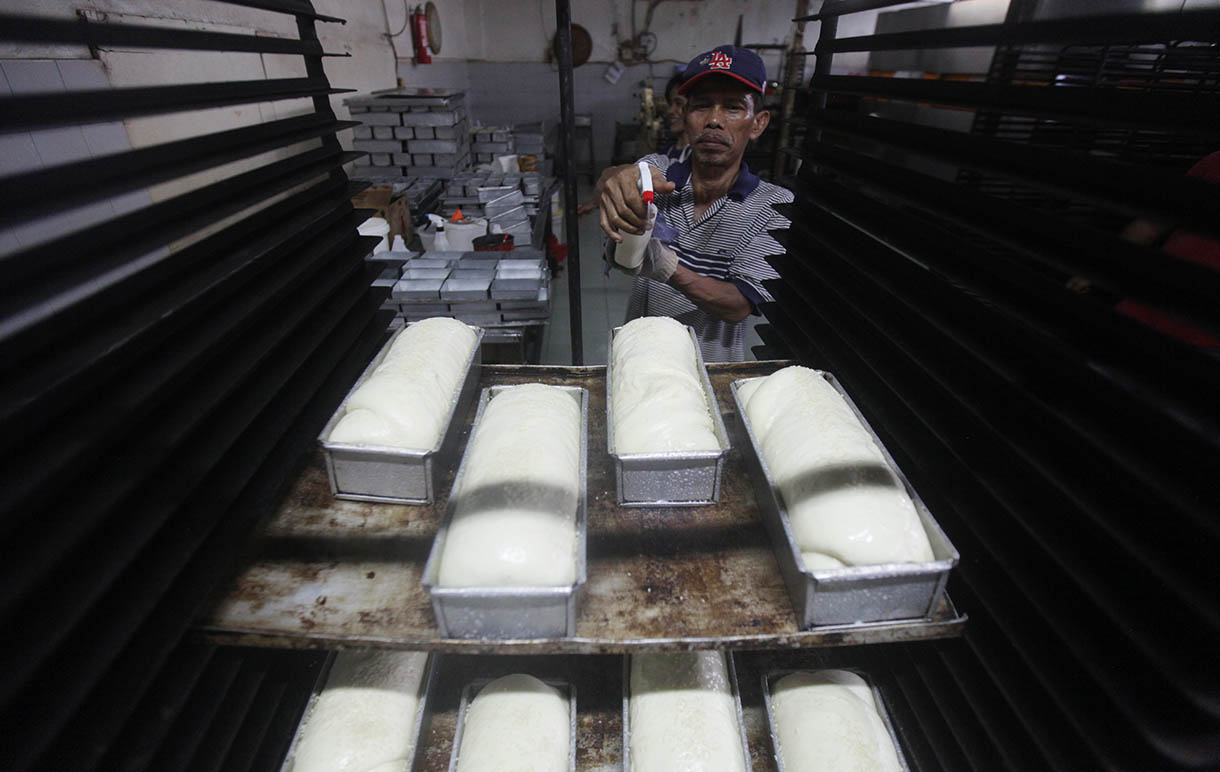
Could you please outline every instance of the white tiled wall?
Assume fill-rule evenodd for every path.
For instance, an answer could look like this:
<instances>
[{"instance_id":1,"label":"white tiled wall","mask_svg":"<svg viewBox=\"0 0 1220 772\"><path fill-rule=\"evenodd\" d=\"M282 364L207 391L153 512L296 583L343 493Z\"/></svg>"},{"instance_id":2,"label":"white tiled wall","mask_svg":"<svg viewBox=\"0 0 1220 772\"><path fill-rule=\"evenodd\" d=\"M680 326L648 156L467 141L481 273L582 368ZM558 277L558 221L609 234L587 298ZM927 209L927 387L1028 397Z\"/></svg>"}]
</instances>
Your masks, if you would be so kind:
<instances>
[{"instance_id":1,"label":"white tiled wall","mask_svg":"<svg viewBox=\"0 0 1220 772\"><path fill-rule=\"evenodd\" d=\"M0 134L0 176L8 176L40 168L52 167L88 158L106 155L130 149L127 134L121 121ZM13 95L103 89L109 86L106 74L97 60L27 60L0 60L0 94ZM0 256L42 243L147 205L149 200L145 192L137 191L11 227L0 228ZM87 184L87 180L64 180L65 184Z\"/></svg>"}]
</instances>

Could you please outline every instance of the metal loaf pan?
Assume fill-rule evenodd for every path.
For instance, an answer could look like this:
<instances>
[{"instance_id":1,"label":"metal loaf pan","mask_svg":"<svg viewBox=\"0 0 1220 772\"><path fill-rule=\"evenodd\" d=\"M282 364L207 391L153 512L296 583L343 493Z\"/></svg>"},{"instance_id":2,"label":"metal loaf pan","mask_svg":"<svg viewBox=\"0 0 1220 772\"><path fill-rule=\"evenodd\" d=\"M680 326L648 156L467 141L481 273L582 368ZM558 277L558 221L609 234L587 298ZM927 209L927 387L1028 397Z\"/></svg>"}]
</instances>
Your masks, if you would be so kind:
<instances>
[{"instance_id":1,"label":"metal loaf pan","mask_svg":"<svg viewBox=\"0 0 1220 772\"><path fill-rule=\"evenodd\" d=\"M428 654L418 693L418 703L415 713L411 718L414 741L411 753L400 768L401 772L411 772L421 744L421 731L427 711L427 705L430 700L439 668L441 654L433 652ZM281 772L293 772L295 761L295 755L300 737L312 714L321 693L324 689L336 656L336 652L331 652L320 671L311 696L301 717L287 753L281 766Z\"/></svg>"},{"instance_id":2,"label":"metal loaf pan","mask_svg":"<svg viewBox=\"0 0 1220 772\"><path fill-rule=\"evenodd\" d=\"M448 771L456 772L464 730L465 719L470 704L481 690L495 679L478 679L467 685L463 690L459 705ZM577 723L577 702L575 686L565 681L544 678L540 678L541 682L567 693L569 706L569 772L576 772Z\"/></svg>"},{"instance_id":3,"label":"metal loaf pan","mask_svg":"<svg viewBox=\"0 0 1220 772\"><path fill-rule=\"evenodd\" d=\"M746 765L743 772L748 772L752 769L751 758L737 676L732 653L726 651L721 653L725 661L730 683L743 755ZM622 770L628 772L632 769L630 759L630 731L631 659L633 655L623 655L622 739Z\"/></svg>"},{"instance_id":4,"label":"metal loaf pan","mask_svg":"<svg viewBox=\"0 0 1220 772\"><path fill-rule=\"evenodd\" d=\"M587 574L586 542L587 538L587 472L588 392L583 387L554 386L569 392L579 401L581 414L579 484L575 525L577 529L576 580L572 585L531 587L450 587L437 584L437 574L449 524L456 512L457 498L450 494L444 516L422 574L421 583L429 594L441 636L448 638L516 639L556 638L575 635L578 595L585 585ZM494 386L483 389L470 436L473 437L488 403L497 394L512 386ZM469 454L468 447L458 468L452 491L459 491Z\"/></svg>"},{"instance_id":5,"label":"metal loaf pan","mask_svg":"<svg viewBox=\"0 0 1220 772\"><path fill-rule=\"evenodd\" d=\"M713 420L714 432L722 447L716 451L669 452L620 454L615 451L612 384L614 339L622 326L610 331L606 376L606 420L608 453L614 461L617 501L620 506L700 506L718 503L725 460L730 448L730 442L693 329L687 326L692 342L708 409Z\"/></svg>"},{"instance_id":6,"label":"metal loaf pan","mask_svg":"<svg viewBox=\"0 0 1220 772\"><path fill-rule=\"evenodd\" d=\"M898 563L813 570L805 568L791 528L787 511L757 441L739 396L739 386L753 379L740 379L729 384L740 427L749 444L743 452L762 518L774 544L776 558L802 628L826 625L846 625L929 617L939 605L944 594L949 573L959 560L959 554L854 403L833 375L818 371L846 401L858 420L880 449L887 463L912 499L933 551L934 560L926 563Z\"/></svg>"},{"instance_id":7,"label":"metal loaf pan","mask_svg":"<svg viewBox=\"0 0 1220 772\"><path fill-rule=\"evenodd\" d=\"M779 772L785 772L785 765L782 757L771 697L771 687L775 681L789 674L800 672L817 672L824 668L813 668L809 669L789 669L768 671L762 675L762 686L769 733L776 764ZM891 721L880 691L866 672L853 668L831 668L850 671L862 677L869 685L872 691L878 712L894 747L903 772L910 772L910 767Z\"/></svg>"},{"instance_id":8,"label":"metal loaf pan","mask_svg":"<svg viewBox=\"0 0 1220 772\"><path fill-rule=\"evenodd\" d=\"M429 504L435 500L440 478L456 450L461 421L454 418L464 416L475 396L481 367L482 330L475 328L477 335L473 349L467 362L465 375L451 399L441 434L432 448L424 450L380 446L333 443L328 440L331 432L345 413L349 395L362 385L382 362L395 339L406 327L396 332L364 371L319 435L319 443L322 447L332 491L338 499L409 504Z\"/></svg>"}]
</instances>

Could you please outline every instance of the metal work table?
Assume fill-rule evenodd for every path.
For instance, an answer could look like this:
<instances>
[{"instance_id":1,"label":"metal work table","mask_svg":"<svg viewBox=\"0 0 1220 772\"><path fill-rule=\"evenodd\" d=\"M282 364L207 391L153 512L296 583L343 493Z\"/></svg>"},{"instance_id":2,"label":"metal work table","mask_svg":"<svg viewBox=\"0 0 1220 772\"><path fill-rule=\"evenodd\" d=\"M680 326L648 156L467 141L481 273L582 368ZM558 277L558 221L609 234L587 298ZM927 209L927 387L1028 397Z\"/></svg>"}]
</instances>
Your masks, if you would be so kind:
<instances>
[{"instance_id":1,"label":"metal work table","mask_svg":"<svg viewBox=\"0 0 1220 772\"><path fill-rule=\"evenodd\" d=\"M302 648L382 647L466 653L535 654L601 654L644 650L804 648L918 640L960 635L966 621L947 602L932 619L799 630L742 462L742 439L732 427L730 451L718 507L647 509L623 508L616 505L611 462L606 452L604 367L484 366L480 386L537 381L589 389L588 540L588 583L580 602L576 637L561 639L497 641L439 638L429 600L419 582L455 469L443 480L439 502L432 506L402 506L337 500L332 496L319 452L314 453L265 531L254 557L242 568L201 625L204 635L215 643ZM713 364L707 368L723 414L730 411L729 383L739 378L768 374L789 362ZM467 433L472 415L463 416Z\"/></svg>"}]
</instances>

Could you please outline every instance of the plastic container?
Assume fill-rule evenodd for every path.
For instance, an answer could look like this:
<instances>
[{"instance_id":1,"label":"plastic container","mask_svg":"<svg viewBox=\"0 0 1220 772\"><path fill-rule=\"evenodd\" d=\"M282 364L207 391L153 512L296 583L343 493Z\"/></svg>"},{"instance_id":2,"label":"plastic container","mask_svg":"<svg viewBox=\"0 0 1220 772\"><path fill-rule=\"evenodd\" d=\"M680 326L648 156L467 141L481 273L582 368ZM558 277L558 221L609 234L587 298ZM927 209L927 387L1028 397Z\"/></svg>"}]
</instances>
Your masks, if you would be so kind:
<instances>
[{"instance_id":1,"label":"plastic container","mask_svg":"<svg viewBox=\"0 0 1220 772\"><path fill-rule=\"evenodd\" d=\"M389 235L390 233L390 224L383 218L374 217L366 220L358 226L358 233L362 236L373 236L380 237L380 242L372 249L372 254L377 254L383 252L389 251L390 247Z\"/></svg>"},{"instance_id":2,"label":"plastic container","mask_svg":"<svg viewBox=\"0 0 1220 772\"><path fill-rule=\"evenodd\" d=\"M634 270L642 264L648 243L651 238L657 211L654 201L654 194L652 183L651 167L645 161L638 164L640 175L638 186L647 209L647 217L646 226L643 233L639 235L623 232L621 242L615 246L615 261L625 268Z\"/></svg>"}]
</instances>

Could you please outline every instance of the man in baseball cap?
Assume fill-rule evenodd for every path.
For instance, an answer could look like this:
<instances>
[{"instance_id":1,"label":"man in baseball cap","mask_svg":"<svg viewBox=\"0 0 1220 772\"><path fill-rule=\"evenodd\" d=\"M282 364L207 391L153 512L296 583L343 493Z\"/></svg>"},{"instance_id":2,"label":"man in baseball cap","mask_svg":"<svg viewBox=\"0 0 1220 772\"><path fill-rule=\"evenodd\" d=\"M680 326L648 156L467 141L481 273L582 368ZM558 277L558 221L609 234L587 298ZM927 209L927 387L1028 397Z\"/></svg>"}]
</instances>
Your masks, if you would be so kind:
<instances>
[{"instance_id":1,"label":"man in baseball cap","mask_svg":"<svg viewBox=\"0 0 1220 772\"><path fill-rule=\"evenodd\" d=\"M763 104L767 72L759 56L751 50L726 44L696 56L687 67L680 93L687 98L684 123L692 154L683 160L656 153L640 159L650 165L658 215L642 265L628 272L636 274L626 320L649 315L671 316L695 328L705 361L744 361L745 319L771 298L762 281L779 278L765 257L785 251L767 232L790 225L771 205L793 201L789 191L761 180L742 161L747 145L765 131L770 117ZM642 234L648 210L638 190L639 168L632 164L606 169L598 183L596 196L601 210L601 227L608 234L607 259L614 265L614 248L624 233Z\"/></svg>"}]
</instances>

